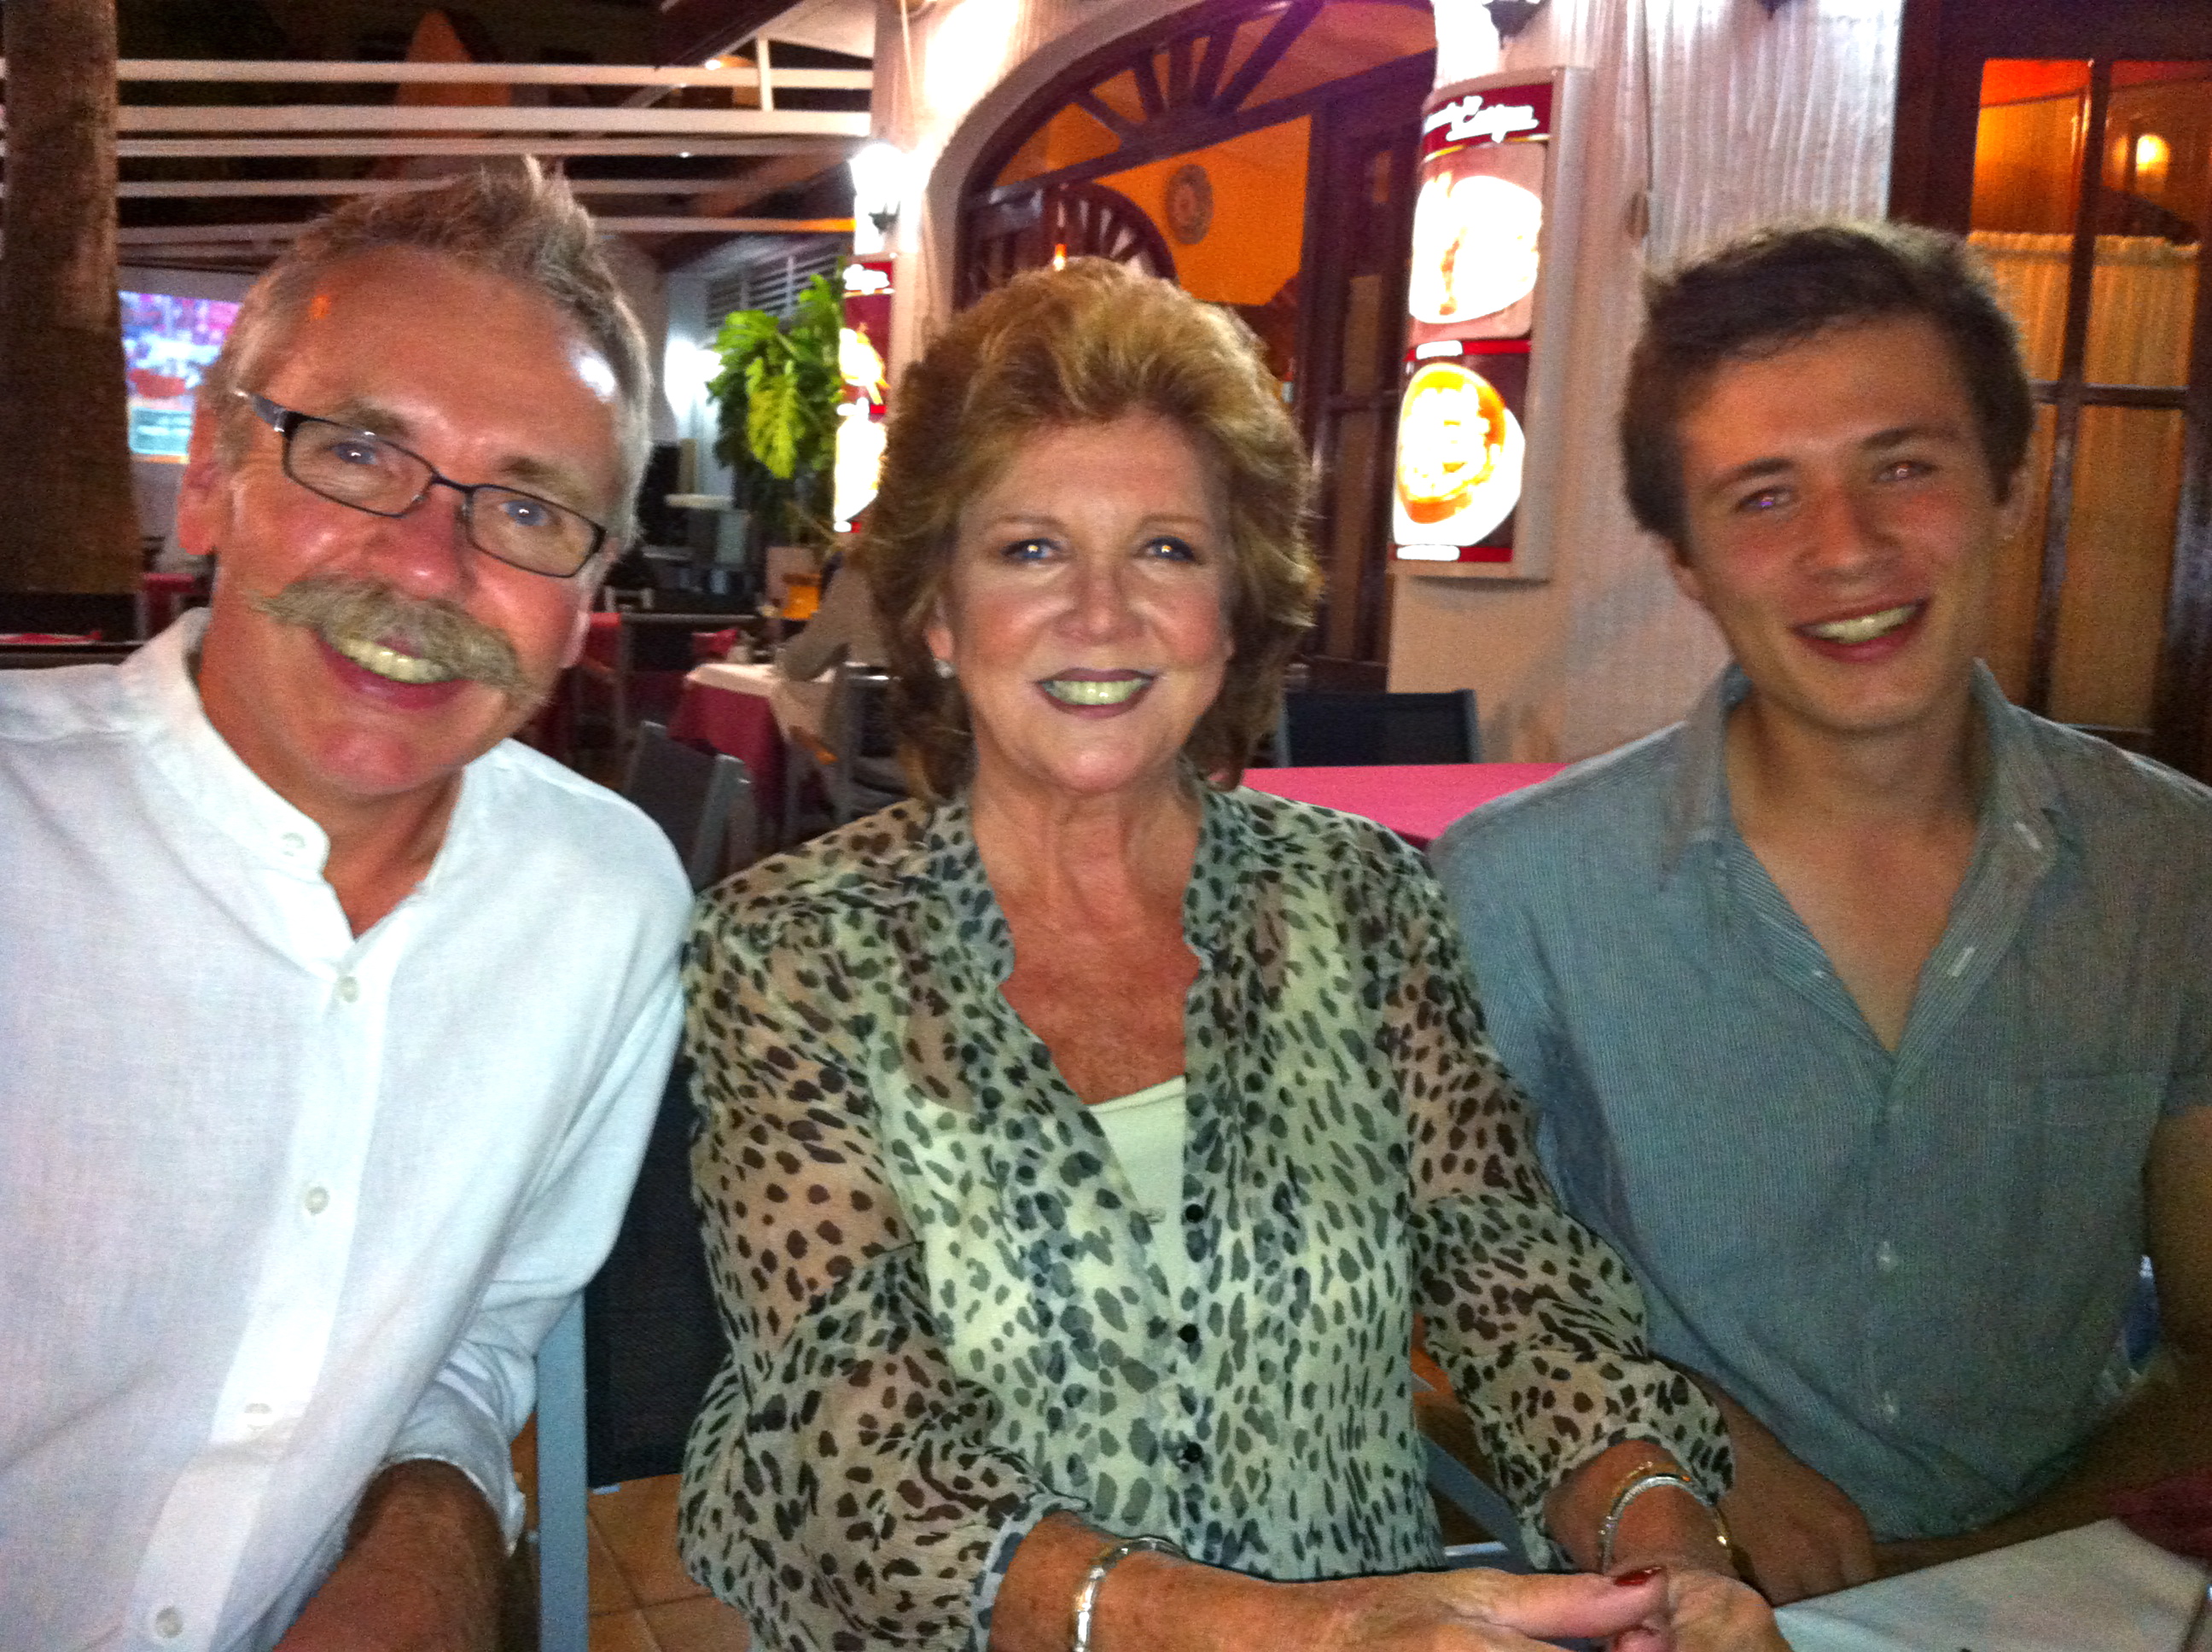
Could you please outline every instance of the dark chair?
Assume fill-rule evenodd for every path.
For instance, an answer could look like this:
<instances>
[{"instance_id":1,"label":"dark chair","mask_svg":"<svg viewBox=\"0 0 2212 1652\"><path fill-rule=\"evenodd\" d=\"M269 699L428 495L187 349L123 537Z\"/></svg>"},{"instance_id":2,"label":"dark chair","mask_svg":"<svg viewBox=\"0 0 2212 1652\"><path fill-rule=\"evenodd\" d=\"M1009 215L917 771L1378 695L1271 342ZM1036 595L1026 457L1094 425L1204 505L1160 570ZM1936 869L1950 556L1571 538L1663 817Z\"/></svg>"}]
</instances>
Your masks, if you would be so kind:
<instances>
[{"instance_id":1,"label":"dark chair","mask_svg":"<svg viewBox=\"0 0 2212 1652\"><path fill-rule=\"evenodd\" d=\"M1475 696L1472 689L1432 693L1376 693L1319 690L1285 693L1274 744L1280 765L1289 768L1476 762L1481 761Z\"/></svg>"},{"instance_id":2,"label":"dark chair","mask_svg":"<svg viewBox=\"0 0 2212 1652\"><path fill-rule=\"evenodd\" d=\"M690 1181L689 1154L693 1118L690 1063L679 1057L670 1075L623 1219L605 1263L550 1332L538 1352L537 1439L539 1652L588 1652L589 1612L587 1498L592 1489L678 1472L690 1425L726 1350Z\"/></svg>"},{"instance_id":3,"label":"dark chair","mask_svg":"<svg viewBox=\"0 0 2212 1652\"><path fill-rule=\"evenodd\" d=\"M830 826L841 826L909 795L898 761L889 711L890 677L880 668L847 661L836 665L821 741L794 738L787 760L784 841L799 842L802 791L808 775L817 778L827 804Z\"/></svg>"},{"instance_id":4,"label":"dark chair","mask_svg":"<svg viewBox=\"0 0 2212 1652\"><path fill-rule=\"evenodd\" d=\"M0 643L0 670L32 669L88 664L114 664L128 658L139 645L134 642L85 641L46 643Z\"/></svg>"},{"instance_id":5,"label":"dark chair","mask_svg":"<svg viewBox=\"0 0 2212 1652\"><path fill-rule=\"evenodd\" d=\"M592 689L604 692L608 736L618 762L624 762L641 717L668 717L681 695L684 677L696 665L691 639L695 634L727 629L731 618L727 614L695 611L676 612L624 609L618 610L611 661L595 659L587 652L568 675L571 731L580 731L585 721L585 695Z\"/></svg>"},{"instance_id":6,"label":"dark chair","mask_svg":"<svg viewBox=\"0 0 2212 1652\"><path fill-rule=\"evenodd\" d=\"M679 1058L669 1076L625 1215L605 1265L548 1335L538 1355L538 1611L541 1652L587 1652L589 1610L586 1499L590 1488L677 1472L689 1427L723 1354L723 1340L690 1184L689 1149L692 1127L690 1064ZM695 890L757 855L757 818L744 763L672 741L659 724L641 724L625 794L660 823L685 863Z\"/></svg>"},{"instance_id":7,"label":"dark chair","mask_svg":"<svg viewBox=\"0 0 2212 1652\"><path fill-rule=\"evenodd\" d=\"M682 860L694 890L701 890L757 854L758 809L745 765L737 757L709 752L670 738L664 726L651 721L641 723L622 793L663 829Z\"/></svg>"},{"instance_id":8,"label":"dark chair","mask_svg":"<svg viewBox=\"0 0 2212 1652\"><path fill-rule=\"evenodd\" d=\"M118 641L141 637L138 596L128 593L0 592L0 632L33 632L70 634L95 634L104 641Z\"/></svg>"}]
</instances>

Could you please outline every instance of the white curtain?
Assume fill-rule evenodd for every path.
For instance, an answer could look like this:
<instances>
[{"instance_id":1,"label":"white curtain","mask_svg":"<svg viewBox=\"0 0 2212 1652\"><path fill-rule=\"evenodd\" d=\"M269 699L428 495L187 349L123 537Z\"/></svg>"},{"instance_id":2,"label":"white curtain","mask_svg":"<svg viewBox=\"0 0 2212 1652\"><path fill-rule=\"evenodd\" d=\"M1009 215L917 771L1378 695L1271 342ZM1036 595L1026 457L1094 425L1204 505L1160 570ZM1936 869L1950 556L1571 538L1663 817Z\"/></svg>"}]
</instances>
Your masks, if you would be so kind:
<instances>
[{"instance_id":1,"label":"white curtain","mask_svg":"<svg viewBox=\"0 0 2212 1652\"><path fill-rule=\"evenodd\" d=\"M2197 251L2154 237L2097 236L2084 373L2091 382L2176 386L2185 382L2197 276ZM1989 264L2006 306L2020 326L2031 376L2048 380L2057 377L2064 323L2071 237L2066 234L1983 231L1970 238Z\"/></svg>"}]
</instances>

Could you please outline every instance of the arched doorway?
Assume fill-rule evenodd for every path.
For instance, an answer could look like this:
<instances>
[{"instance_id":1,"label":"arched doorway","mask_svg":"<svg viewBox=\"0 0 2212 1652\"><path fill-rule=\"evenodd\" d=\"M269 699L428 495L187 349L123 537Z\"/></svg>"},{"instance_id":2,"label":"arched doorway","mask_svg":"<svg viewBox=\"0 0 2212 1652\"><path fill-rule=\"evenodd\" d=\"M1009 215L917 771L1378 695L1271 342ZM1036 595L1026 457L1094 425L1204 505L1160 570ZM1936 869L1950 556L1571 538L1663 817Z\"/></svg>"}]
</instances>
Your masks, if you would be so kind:
<instances>
[{"instance_id":1,"label":"arched doorway","mask_svg":"<svg viewBox=\"0 0 2212 1652\"><path fill-rule=\"evenodd\" d=\"M1258 333L1320 465L1322 483L1316 541L1328 582L1310 652L1317 683L1382 687L1388 643L1387 501L1420 102L1434 82L1433 18L1424 0L1209 0L1079 60L1019 106L982 146L961 189L954 265L954 301L964 305L1018 270L1087 252L1115 258L1176 280L1196 295L1235 307Z\"/></svg>"}]
</instances>

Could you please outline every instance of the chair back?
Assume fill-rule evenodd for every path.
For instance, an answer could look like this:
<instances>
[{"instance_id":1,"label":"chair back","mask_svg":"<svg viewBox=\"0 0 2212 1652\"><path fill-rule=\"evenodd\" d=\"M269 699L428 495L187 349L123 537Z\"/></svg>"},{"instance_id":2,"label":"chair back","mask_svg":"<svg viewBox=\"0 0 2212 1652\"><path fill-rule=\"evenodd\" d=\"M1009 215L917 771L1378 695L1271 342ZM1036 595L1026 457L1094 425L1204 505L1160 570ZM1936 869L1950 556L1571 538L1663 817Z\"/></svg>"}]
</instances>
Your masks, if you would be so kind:
<instances>
[{"instance_id":1,"label":"chair back","mask_svg":"<svg viewBox=\"0 0 2212 1652\"><path fill-rule=\"evenodd\" d=\"M1280 764L1288 768L1477 762L1481 761L1475 696L1472 689L1431 693L1377 693L1328 690L1285 693L1275 744Z\"/></svg>"},{"instance_id":2,"label":"chair back","mask_svg":"<svg viewBox=\"0 0 2212 1652\"><path fill-rule=\"evenodd\" d=\"M594 1487L678 1472L690 1426L726 1351L690 1184L690 1149L694 1121L690 1062L680 1056L671 1073L625 1215L606 1261L584 1292L585 1429L586 1477Z\"/></svg>"},{"instance_id":3,"label":"chair back","mask_svg":"<svg viewBox=\"0 0 2212 1652\"><path fill-rule=\"evenodd\" d=\"M756 858L758 833L757 811L749 774L739 758L706 751L671 738L663 724L641 722L622 793L659 824L673 845L695 891L705 888L732 868Z\"/></svg>"},{"instance_id":4,"label":"chair back","mask_svg":"<svg viewBox=\"0 0 2212 1652\"><path fill-rule=\"evenodd\" d=\"M32 643L0 643L0 670L31 669L90 664L116 664L128 658L139 645L135 642L112 642L87 640Z\"/></svg>"},{"instance_id":5,"label":"chair back","mask_svg":"<svg viewBox=\"0 0 2212 1652\"><path fill-rule=\"evenodd\" d=\"M835 825L842 825L908 795L896 756L896 738L889 714L890 675L880 668L846 660L836 666L823 737L831 761L823 775Z\"/></svg>"}]
</instances>

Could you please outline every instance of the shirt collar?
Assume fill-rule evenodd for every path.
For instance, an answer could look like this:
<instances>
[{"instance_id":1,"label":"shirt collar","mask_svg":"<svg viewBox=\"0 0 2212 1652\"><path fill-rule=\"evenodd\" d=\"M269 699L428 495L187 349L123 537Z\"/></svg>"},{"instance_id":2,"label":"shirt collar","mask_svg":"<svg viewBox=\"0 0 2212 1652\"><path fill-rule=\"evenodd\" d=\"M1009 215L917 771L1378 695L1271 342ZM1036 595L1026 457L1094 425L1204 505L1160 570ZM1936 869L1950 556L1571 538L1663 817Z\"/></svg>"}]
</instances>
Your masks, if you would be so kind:
<instances>
[{"instance_id":1,"label":"shirt collar","mask_svg":"<svg viewBox=\"0 0 2212 1652\"><path fill-rule=\"evenodd\" d=\"M278 795L246 765L208 720L190 670L208 622L206 610L191 610L135 653L119 669L125 694L147 735L150 759L179 791L251 853L301 875L318 878L328 852L328 837L313 820Z\"/></svg>"},{"instance_id":2,"label":"shirt collar","mask_svg":"<svg viewBox=\"0 0 2212 1652\"><path fill-rule=\"evenodd\" d=\"M1994 827L2019 833L2032 850L2045 848L2050 833L2070 836L2072 829L2055 775L2028 732L2027 714L2008 701L1986 664L1974 661L1970 688L1990 756L1990 774L1978 821L1984 835ZM1680 728L1678 761L1661 862L1662 878L1671 877L1691 845L1723 843L1733 828L1726 768L1726 732L1729 714L1750 690L1749 678L1731 661L1709 687Z\"/></svg>"},{"instance_id":3,"label":"shirt collar","mask_svg":"<svg viewBox=\"0 0 2212 1652\"><path fill-rule=\"evenodd\" d=\"M1670 878L1691 845L1721 843L1731 827L1726 769L1726 732L1729 714L1750 689L1749 679L1732 660L1710 685L1680 728L1677 764L1661 859L1662 878Z\"/></svg>"}]
</instances>

